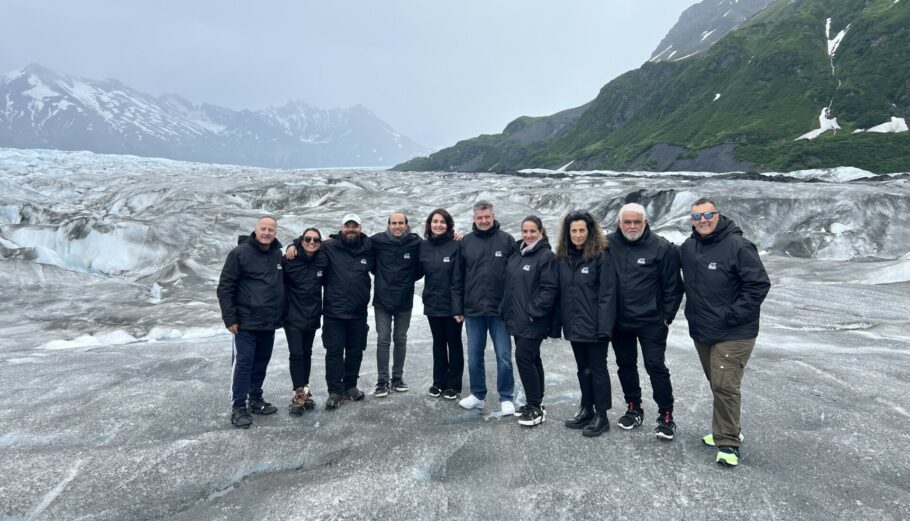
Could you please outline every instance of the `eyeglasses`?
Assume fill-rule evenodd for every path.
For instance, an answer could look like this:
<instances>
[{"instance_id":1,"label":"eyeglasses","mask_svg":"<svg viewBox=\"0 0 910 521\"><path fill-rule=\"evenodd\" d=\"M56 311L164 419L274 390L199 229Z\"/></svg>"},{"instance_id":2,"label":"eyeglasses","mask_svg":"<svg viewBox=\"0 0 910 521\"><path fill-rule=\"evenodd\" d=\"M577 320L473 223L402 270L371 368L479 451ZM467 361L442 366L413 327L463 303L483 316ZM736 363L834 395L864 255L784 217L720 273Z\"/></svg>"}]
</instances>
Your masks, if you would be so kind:
<instances>
[{"instance_id":1,"label":"eyeglasses","mask_svg":"<svg viewBox=\"0 0 910 521\"><path fill-rule=\"evenodd\" d=\"M316 237L306 236L308 237L303 237L303 242L308 243L321 243L321 238L317 237Z\"/></svg>"},{"instance_id":2,"label":"eyeglasses","mask_svg":"<svg viewBox=\"0 0 910 521\"><path fill-rule=\"evenodd\" d=\"M691 219L694 221L700 221L703 216L705 220L709 220L713 219L715 215L720 213L716 211L709 211L707 212L703 212L695 213L691 214Z\"/></svg>"}]
</instances>

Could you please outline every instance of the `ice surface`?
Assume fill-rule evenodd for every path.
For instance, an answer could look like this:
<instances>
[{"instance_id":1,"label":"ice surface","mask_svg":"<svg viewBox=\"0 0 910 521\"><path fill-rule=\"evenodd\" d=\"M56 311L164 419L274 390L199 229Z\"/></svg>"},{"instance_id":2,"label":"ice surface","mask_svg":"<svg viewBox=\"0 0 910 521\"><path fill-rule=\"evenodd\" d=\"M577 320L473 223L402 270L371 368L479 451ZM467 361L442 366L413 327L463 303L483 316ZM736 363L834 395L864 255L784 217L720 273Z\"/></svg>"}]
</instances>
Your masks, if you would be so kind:
<instances>
[{"instance_id":1,"label":"ice surface","mask_svg":"<svg viewBox=\"0 0 910 521\"><path fill-rule=\"evenodd\" d=\"M910 437L905 396L910 392L910 193L907 174L873 178L868 172L848 168L759 174L526 171L515 175L334 170L280 171L89 154L0 149L0 379L6 389L0 401L0 518L23 519L603 519L907 519L910 515L908 478ZM673 376L678 440L660 444L651 432L655 410L648 378L641 372L647 424L629 433L615 427L600 439L586 439L560 425L575 409L579 395L571 349L563 340L543 344L548 422L528 430L494 414L493 403L481 415L424 394L431 381L431 335L416 297L405 374L412 392L289 417L284 408L290 396L286 342L280 329L264 391L281 412L257 418L248 432L229 426L229 381L232 339L221 323L214 289L225 255L263 210L279 215L279 238L286 243L310 224L334 232L343 213L358 212L369 234L382 230L391 210L406 210L417 233L430 209L450 208L461 232L469 231L472 201L490 198L504 229L516 235L522 216L539 213L555 243L560 216L575 208L589 208L611 231L619 207L627 200L644 204L654 229L677 244L687 237L689 206L700 196L711 196L759 247L774 285L763 308L762 330L744 381L744 463L734 471L717 468L699 438L710 430L710 395L681 313L671 327L667 357ZM311 383L320 407L326 395L321 340L317 334ZM370 390L376 380L375 333L371 330L361 372L361 389ZM612 356L614 424L623 402ZM489 352L487 385L495 389L495 364Z\"/></svg>"}]
</instances>

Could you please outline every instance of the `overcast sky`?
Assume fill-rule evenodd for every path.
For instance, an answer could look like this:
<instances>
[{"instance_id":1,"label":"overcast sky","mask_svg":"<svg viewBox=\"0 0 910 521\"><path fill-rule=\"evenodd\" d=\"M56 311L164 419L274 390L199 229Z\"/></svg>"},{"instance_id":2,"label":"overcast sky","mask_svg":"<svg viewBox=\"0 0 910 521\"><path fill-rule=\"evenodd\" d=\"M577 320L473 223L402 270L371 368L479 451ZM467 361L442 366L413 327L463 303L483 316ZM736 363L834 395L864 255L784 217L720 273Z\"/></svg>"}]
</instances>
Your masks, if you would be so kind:
<instances>
[{"instance_id":1,"label":"overcast sky","mask_svg":"<svg viewBox=\"0 0 910 521\"><path fill-rule=\"evenodd\" d=\"M322 109L362 104L399 131L427 147L439 148L482 133L498 133L511 120L522 115L546 115L590 101L608 80L643 63L692 0L337 0L331 1L149 0L2 0L0 42L0 72L7 72L35 62L65 74L94 79L114 78L137 90L155 95L174 92L196 103L207 102L235 109L259 109L297 99Z\"/></svg>"}]
</instances>

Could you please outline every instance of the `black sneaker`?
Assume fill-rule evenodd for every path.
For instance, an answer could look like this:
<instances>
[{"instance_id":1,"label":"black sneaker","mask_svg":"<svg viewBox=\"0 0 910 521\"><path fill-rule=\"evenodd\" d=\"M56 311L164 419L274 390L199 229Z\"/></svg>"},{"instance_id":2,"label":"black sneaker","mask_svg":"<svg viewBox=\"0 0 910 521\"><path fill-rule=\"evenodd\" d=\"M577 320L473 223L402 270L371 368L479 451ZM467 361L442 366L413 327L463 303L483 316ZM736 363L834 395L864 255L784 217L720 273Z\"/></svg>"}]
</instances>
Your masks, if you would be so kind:
<instances>
[{"instance_id":1,"label":"black sneaker","mask_svg":"<svg viewBox=\"0 0 910 521\"><path fill-rule=\"evenodd\" d=\"M429 388L428 393L430 396L434 397L438 397L442 394L442 390L438 387L434 385Z\"/></svg>"},{"instance_id":2,"label":"black sneaker","mask_svg":"<svg viewBox=\"0 0 910 521\"><path fill-rule=\"evenodd\" d=\"M387 397L390 391L388 386L385 382L381 382L376 385L374 390L373 395L378 398Z\"/></svg>"},{"instance_id":3,"label":"black sneaker","mask_svg":"<svg viewBox=\"0 0 910 521\"><path fill-rule=\"evenodd\" d=\"M542 408L533 406L526 405L522 407L523 411L518 421L520 425L532 427L540 424L545 420L545 415Z\"/></svg>"},{"instance_id":4,"label":"black sneaker","mask_svg":"<svg viewBox=\"0 0 910 521\"><path fill-rule=\"evenodd\" d=\"M631 430L643 424L643 411L640 406L636 407L634 402L628 402L628 411L616 422L620 427L626 430Z\"/></svg>"},{"instance_id":5,"label":"black sneaker","mask_svg":"<svg viewBox=\"0 0 910 521\"><path fill-rule=\"evenodd\" d=\"M260 398L261 399L250 401L249 406L250 410L253 414L264 415L269 415L277 412L277 408L268 402Z\"/></svg>"},{"instance_id":6,"label":"black sneaker","mask_svg":"<svg viewBox=\"0 0 910 521\"><path fill-rule=\"evenodd\" d=\"M325 402L325 409L329 410L339 408L345 399L344 395L336 393L329 393L328 399Z\"/></svg>"},{"instance_id":7,"label":"black sneaker","mask_svg":"<svg viewBox=\"0 0 910 521\"><path fill-rule=\"evenodd\" d=\"M566 427L573 429L582 429L594 418L595 414L592 407L587 407L581 406L574 417L565 421L564 423Z\"/></svg>"},{"instance_id":8,"label":"black sneaker","mask_svg":"<svg viewBox=\"0 0 910 521\"><path fill-rule=\"evenodd\" d=\"M657 419L657 426L654 430L655 435L660 439L669 441L674 439L676 425L672 417L672 412L668 411L664 411Z\"/></svg>"},{"instance_id":9,"label":"black sneaker","mask_svg":"<svg viewBox=\"0 0 910 521\"><path fill-rule=\"evenodd\" d=\"M610 427L605 410L596 413L592 420L585 425L582 434L586 437L595 437L599 436L603 433L609 431Z\"/></svg>"},{"instance_id":10,"label":"black sneaker","mask_svg":"<svg viewBox=\"0 0 910 521\"><path fill-rule=\"evenodd\" d=\"M525 404L520 406L516 408L515 412L515 416L519 418L520 421L521 416L525 414L529 409L529 405Z\"/></svg>"},{"instance_id":11,"label":"black sneaker","mask_svg":"<svg viewBox=\"0 0 910 521\"><path fill-rule=\"evenodd\" d=\"M351 387L345 391L346 398L352 401L361 401L365 398L365 394L362 391L355 387Z\"/></svg>"},{"instance_id":12,"label":"black sneaker","mask_svg":"<svg viewBox=\"0 0 910 521\"><path fill-rule=\"evenodd\" d=\"M445 399L450 400L454 400L458 398L460 394L456 391L451 389L448 389L443 392L442 397Z\"/></svg>"},{"instance_id":13,"label":"black sneaker","mask_svg":"<svg viewBox=\"0 0 910 521\"><path fill-rule=\"evenodd\" d=\"M409 391L409 387L403 380L399 379L397 380L393 380L390 388L396 392L403 393Z\"/></svg>"},{"instance_id":14,"label":"black sneaker","mask_svg":"<svg viewBox=\"0 0 910 521\"><path fill-rule=\"evenodd\" d=\"M253 423L249 409L245 406L233 406L232 411L231 422L235 427L243 429L248 429Z\"/></svg>"}]
</instances>

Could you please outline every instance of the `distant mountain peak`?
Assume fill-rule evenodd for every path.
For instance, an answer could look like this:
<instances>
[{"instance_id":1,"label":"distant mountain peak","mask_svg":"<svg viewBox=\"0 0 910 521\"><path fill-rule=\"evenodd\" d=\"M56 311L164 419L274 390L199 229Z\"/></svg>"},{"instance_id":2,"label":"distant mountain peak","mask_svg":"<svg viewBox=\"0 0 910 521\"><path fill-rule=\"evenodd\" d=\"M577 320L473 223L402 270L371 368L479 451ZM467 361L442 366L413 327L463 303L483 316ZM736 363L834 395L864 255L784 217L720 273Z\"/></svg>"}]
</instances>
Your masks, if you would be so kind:
<instances>
[{"instance_id":1,"label":"distant mountain peak","mask_svg":"<svg viewBox=\"0 0 910 521\"><path fill-rule=\"evenodd\" d=\"M196 104L177 94L169 93L156 97L134 90L115 79L91 80L64 75L36 63L0 76L0 98L7 101L0 109L0 147L48 148L163 157L172 159L283 168L337 166L389 165L425 153L426 149L394 131L362 105L341 109L320 110L301 100L292 100L280 106L256 110L233 110L206 103Z\"/></svg>"}]
</instances>

